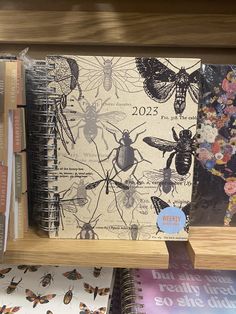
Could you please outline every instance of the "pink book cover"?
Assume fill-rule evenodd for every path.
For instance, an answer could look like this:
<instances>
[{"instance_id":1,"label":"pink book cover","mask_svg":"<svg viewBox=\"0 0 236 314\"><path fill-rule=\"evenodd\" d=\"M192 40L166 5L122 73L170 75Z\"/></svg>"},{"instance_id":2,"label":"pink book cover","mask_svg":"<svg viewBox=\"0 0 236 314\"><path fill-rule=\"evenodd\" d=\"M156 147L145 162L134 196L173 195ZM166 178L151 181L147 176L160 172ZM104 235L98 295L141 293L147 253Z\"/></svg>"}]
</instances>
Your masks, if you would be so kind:
<instances>
[{"instance_id":1,"label":"pink book cover","mask_svg":"<svg viewBox=\"0 0 236 314\"><path fill-rule=\"evenodd\" d=\"M131 271L135 277L137 296L139 294L143 299L136 297L136 303L143 304L143 308L138 307L131 313L154 314L160 313L165 314L197 314L201 313L208 314L222 314L227 313L231 314L236 313L236 271L197 270L194 270L186 258L184 250L179 250L178 256L171 248L172 254L170 261L170 267L168 270L152 269L140 269Z\"/></svg>"}]
</instances>

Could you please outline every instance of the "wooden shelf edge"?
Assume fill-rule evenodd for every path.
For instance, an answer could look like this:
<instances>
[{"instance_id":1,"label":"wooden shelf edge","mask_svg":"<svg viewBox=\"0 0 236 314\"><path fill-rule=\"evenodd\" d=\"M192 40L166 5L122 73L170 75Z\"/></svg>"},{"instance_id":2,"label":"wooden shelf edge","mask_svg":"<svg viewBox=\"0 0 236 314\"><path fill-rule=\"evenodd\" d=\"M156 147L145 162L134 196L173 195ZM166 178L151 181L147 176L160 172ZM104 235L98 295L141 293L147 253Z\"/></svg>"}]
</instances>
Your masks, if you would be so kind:
<instances>
[{"instance_id":1,"label":"wooden shelf edge","mask_svg":"<svg viewBox=\"0 0 236 314\"><path fill-rule=\"evenodd\" d=\"M46 44L44 43L71 45L80 44L109 45L132 45L168 47L236 47L236 34L234 30L236 18L236 14L218 14L168 13L125 12L107 11L99 11L95 12L85 11L50 11L28 10L0 10L0 42L5 43ZM9 21L14 21L14 23L9 23Z\"/></svg>"},{"instance_id":2,"label":"wooden shelf edge","mask_svg":"<svg viewBox=\"0 0 236 314\"><path fill-rule=\"evenodd\" d=\"M115 240L70 240L41 238L32 234L26 235L26 239L18 239L14 241L8 241L7 251L5 253L3 263L10 264L61 265L77 265L89 267L89 266L112 267L145 268L159 268L164 269L168 268L169 257L165 242L161 241L149 241Z\"/></svg>"},{"instance_id":3,"label":"wooden shelf edge","mask_svg":"<svg viewBox=\"0 0 236 314\"><path fill-rule=\"evenodd\" d=\"M194 268L199 269L206 269L229 270L234 270L236 267L236 228L228 227L190 227L189 241L187 245L187 249Z\"/></svg>"}]
</instances>

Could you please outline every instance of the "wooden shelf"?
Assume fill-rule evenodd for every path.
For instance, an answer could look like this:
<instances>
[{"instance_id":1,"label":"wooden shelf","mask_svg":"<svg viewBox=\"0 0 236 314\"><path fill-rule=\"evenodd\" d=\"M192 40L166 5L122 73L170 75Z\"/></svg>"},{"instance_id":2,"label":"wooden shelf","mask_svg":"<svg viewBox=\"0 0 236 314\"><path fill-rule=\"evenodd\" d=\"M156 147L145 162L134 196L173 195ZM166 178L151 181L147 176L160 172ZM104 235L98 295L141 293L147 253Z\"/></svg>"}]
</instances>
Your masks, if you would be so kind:
<instances>
[{"instance_id":1,"label":"wooden shelf","mask_svg":"<svg viewBox=\"0 0 236 314\"><path fill-rule=\"evenodd\" d=\"M236 228L224 227L191 227L189 240L188 245L188 251L192 262L195 268L200 269L217 269L232 270L236 269Z\"/></svg>"},{"instance_id":2,"label":"wooden shelf","mask_svg":"<svg viewBox=\"0 0 236 314\"><path fill-rule=\"evenodd\" d=\"M4 263L13 264L27 264L66 265L95 266L114 267L145 268L168 268L168 259L169 257L165 242L157 241L139 241L117 240L67 240L43 238L31 231L25 235L25 239L20 239L13 241L8 241L7 250L4 257Z\"/></svg>"},{"instance_id":3,"label":"wooden shelf","mask_svg":"<svg viewBox=\"0 0 236 314\"><path fill-rule=\"evenodd\" d=\"M216 14L212 15L206 14L169 14L125 12L120 13L112 12L51 11L26 11L2 10L0 13L0 42L5 43L44 43L49 42L53 44L58 44L62 42L65 44L98 44L109 45L113 44L122 45L154 45L161 46L216 47L236 47L236 35L234 28L236 21L235 15L231 14ZM9 23L10 20L14 20L14 23Z\"/></svg>"},{"instance_id":4,"label":"wooden shelf","mask_svg":"<svg viewBox=\"0 0 236 314\"><path fill-rule=\"evenodd\" d=\"M137 1L128 1L124 6L119 0L107 1L83 1L57 1L56 6L42 1L24 1L8 0L0 4L0 42L4 43L45 44L45 43L75 45L125 45L183 47L236 47L236 34L235 30L236 14L234 2L229 0L226 7L220 1L214 1L214 6L207 5L207 1L200 0L190 5L188 1L182 0L174 4L171 0L164 1L160 0L153 1L147 0L141 4Z\"/></svg>"}]
</instances>

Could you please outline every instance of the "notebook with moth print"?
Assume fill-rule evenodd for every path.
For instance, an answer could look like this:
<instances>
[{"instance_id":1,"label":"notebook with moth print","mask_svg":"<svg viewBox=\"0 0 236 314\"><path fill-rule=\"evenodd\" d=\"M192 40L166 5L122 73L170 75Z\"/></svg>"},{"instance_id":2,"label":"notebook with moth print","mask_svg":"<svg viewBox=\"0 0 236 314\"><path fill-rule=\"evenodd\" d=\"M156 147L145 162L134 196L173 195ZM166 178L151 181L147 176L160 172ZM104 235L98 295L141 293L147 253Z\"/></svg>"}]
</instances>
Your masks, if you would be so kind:
<instances>
[{"instance_id":1,"label":"notebook with moth print","mask_svg":"<svg viewBox=\"0 0 236 314\"><path fill-rule=\"evenodd\" d=\"M186 240L188 233L188 221L192 187L194 139L198 106L200 59L132 57L73 56L50 56L44 61L38 62L29 74L30 98L29 119L30 128L29 145L32 156L29 166L30 172L34 174L31 178L31 201L32 215L42 229L49 231L51 237L82 239L179 240Z\"/></svg>"},{"instance_id":2,"label":"notebook with moth print","mask_svg":"<svg viewBox=\"0 0 236 314\"><path fill-rule=\"evenodd\" d=\"M39 314L43 313L52 314L75 313L83 314L88 313L109 314L109 299L112 292L113 272L113 268L102 268L98 267L92 268L83 268L72 266L61 266L17 265L1 265L0 273L2 280L6 285L0 290L0 313L16 313L23 314L32 313Z\"/></svg>"}]
</instances>

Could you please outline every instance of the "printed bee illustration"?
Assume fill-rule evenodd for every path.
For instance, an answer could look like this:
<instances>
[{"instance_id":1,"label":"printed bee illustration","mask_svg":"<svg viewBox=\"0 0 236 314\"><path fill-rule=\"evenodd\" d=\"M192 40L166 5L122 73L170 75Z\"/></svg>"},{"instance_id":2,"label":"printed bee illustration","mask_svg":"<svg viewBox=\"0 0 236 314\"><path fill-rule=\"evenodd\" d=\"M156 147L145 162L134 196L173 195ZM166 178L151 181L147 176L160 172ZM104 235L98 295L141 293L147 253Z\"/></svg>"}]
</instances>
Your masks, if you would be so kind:
<instances>
[{"instance_id":1,"label":"printed bee illustration","mask_svg":"<svg viewBox=\"0 0 236 314\"><path fill-rule=\"evenodd\" d=\"M143 86L146 93L150 98L159 103L163 103L170 99L175 91L174 109L176 114L181 114L184 112L186 105L186 95L188 90L190 96L194 102L198 103L199 87L198 85L200 73L198 69L189 74L188 72L193 68L198 65L199 65L200 61L198 61L191 66L186 68L184 67L179 68L174 65L169 59L164 59L164 62L159 61L157 58L147 58L144 57L140 58L136 58L136 65L138 70L144 79ZM177 73L169 67L171 67L177 71Z\"/></svg>"},{"instance_id":2,"label":"printed bee illustration","mask_svg":"<svg viewBox=\"0 0 236 314\"><path fill-rule=\"evenodd\" d=\"M67 279L72 280L79 280L83 278L81 274L75 269L71 270L73 271L70 271L63 273L63 277L64 275Z\"/></svg>"},{"instance_id":3,"label":"printed bee illustration","mask_svg":"<svg viewBox=\"0 0 236 314\"><path fill-rule=\"evenodd\" d=\"M46 314L52 314L54 313L50 310L47 310Z\"/></svg>"},{"instance_id":4,"label":"printed bee illustration","mask_svg":"<svg viewBox=\"0 0 236 314\"><path fill-rule=\"evenodd\" d=\"M166 194L170 193L174 194L174 190L177 194L176 185L181 184L189 177L189 174L185 175L179 175L174 169L168 168L164 168L163 169L159 169L159 170L155 169L148 171L144 171L143 176L147 178L149 182L157 186L156 193L158 189L161 197L162 192Z\"/></svg>"},{"instance_id":5,"label":"printed bee illustration","mask_svg":"<svg viewBox=\"0 0 236 314\"><path fill-rule=\"evenodd\" d=\"M188 129L184 129L182 126L178 124L183 130L179 131L179 137L176 132L172 126L172 132L175 142L173 142L155 137L146 137L142 140L149 145L158 149L163 152L163 157L166 152L172 152L168 158L166 164L166 169L170 168L174 155L175 157L175 166L177 173L181 175L185 175L188 173L192 163L192 155L194 155L195 149L195 140L194 135L192 138L192 133L189 129L194 126L194 125L188 128Z\"/></svg>"},{"instance_id":6,"label":"printed bee illustration","mask_svg":"<svg viewBox=\"0 0 236 314\"><path fill-rule=\"evenodd\" d=\"M130 177L128 179L124 181L124 185L125 184L130 188L126 190L121 190L116 193L117 195L116 199L112 201L108 207L107 212L110 213L114 212L116 209L118 203L123 212L124 211L128 209L137 210L139 210L139 205L142 199L142 195L148 194L139 192L137 188L138 188L139 185Z\"/></svg>"},{"instance_id":7,"label":"printed bee illustration","mask_svg":"<svg viewBox=\"0 0 236 314\"><path fill-rule=\"evenodd\" d=\"M68 305L71 301L73 297L73 287L69 287L69 289L65 294L63 299L63 303L66 305Z\"/></svg>"},{"instance_id":8,"label":"printed bee illustration","mask_svg":"<svg viewBox=\"0 0 236 314\"><path fill-rule=\"evenodd\" d=\"M19 284L22 280L22 277L18 282L13 280L16 278L14 276L11 280L11 283L10 281L9 285L6 290L7 294L10 294L14 292Z\"/></svg>"},{"instance_id":9,"label":"printed bee illustration","mask_svg":"<svg viewBox=\"0 0 236 314\"><path fill-rule=\"evenodd\" d=\"M30 302L33 302L33 308L34 308L39 304L43 304L47 303L51 300L57 295L55 294L50 294L42 296L40 294L38 295L34 294L30 289L26 289L25 291L26 295L26 299Z\"/></svg>"},{"instance_id":10,"label":"printed bee illustration","mask_svg":"<svg viewBox=\"0 0 236 314\"><path fill-rule=\"evenodd\" d=\"M94 299L95 300L97 296L97 295L102 296L104 296L108 294L110 290L110 288L103 288L93 287L87 283L84 283L84 287L85 291L91 294L93 293Z\"/></svg>"},{"instance_id":11,"label":"printed bee illustration","mask_svg":"<svg viewBox=\"0 0 236 314\"><path fill-rule=\"evenodd\" d=\"M99 309L95 310L90 310L87 306L87 305L81 302L80 303L80 310L79 314L105 314L106 312L106 307L100 307Z\"/></svg>"},{"instance_id":12,"label":"printed bee illustration","mask_svg":"<svg viewBox=\"0 0 236 314\"><path fill-rule=\"evenodd\" d=\"M104 122L110 121L111 122L116 123L124 119L126 116L125 112L117 111L101 112L104 106L109 99L103 101L99 99L91 103L84 98L80 101L77 102L82 112L72 111L68 111L67 115L71 122L75 121L77 123L73 125L72 124L71 128L77 128L77 135L75 138L75 143L80 136L80 129L82 129L84 136L88 143L90 143L96 138L98 134L98 130L101 130L101 137L107 150L108 146L104 134ZM75 98L71 98L71 102L76 99ZM74 147L72 144L72 150Z\"/></svg>"},{"instance_id":13,"label":"printed bee illustration","mask_svg":"<svg viewBox=\"0 0 236 314\"><path fill-rule=\"evenodd\" d=\"M95 278L96 276L96 278L100 276L102 268L103 267L94 267L93 274Z\"/></svg>"},{"instance_id":14,"label":"printed bee illustration","mask_svg":"<svg viewBox=\"0 0 236 314\"><path fill-rule=\"evenodd\" d=\"M2 305L4 306L0 306L0 314L12 314L17 312L22 308L18 306L12 307L8 307L8 309L6 305Z\"/></svg>"},{"instance_id":15,"label":"printed bee illustration","mask_svg":"<svg viewBox=\"0 0 236 314\"><path fill-rule=\"evenodd\" d=\"M33 266L35 265L28 266L30 265L21 265L17 266L18 269L23 270L24 270L24 273L28 272L26 271L32 272L36 272L41 266L39 265L35 266L37 265Z\"/></svg>"},{"instance_id":16,"label":"printed bee illustration","mask_svg":"<svg viewBox=\"0 0 236 314\"><path fill-rule=\"evenodd\" d=\"M40 279L40 284L44 287L46 287L50 285L52 283L53 279L53 275L49 273L46 274L40 278L41 280Z\"/></svg>"},{"instance_id":17,"label":"printed bee illustration","mask_svg":"<svg viewBox=\"0 0 236 314\"><path fill-rule=\"evenodd\" d=\"M155 196L152 196L151 199L157 215L159 215L159 214L164 208L169 207L171 206L160 198ZM190 222L189 216L191 207L191 203L187 203L183 208L182 206L182 210L185 215L186 219L186 220L184 229L187 233L189 229L189 220ZM161 231L157 223L157 233Z\"/></svg>"},{"instance_id":18,"label":"printed bee illustration","mask_svg":"<svg viewBox=\"0 0 236 314\"><path fill-rule=\"evenodd\" d=\"M142 90L142 84L140 75L136 68L134 59L127 59L120 57L98 57L94 56L89 58L83 57L77 57L75 58L78 62L81 71L80 82L83 91L87 91L96 90L95 98L99 95L99 91L101 87L108 93L114 87L116 97L119 98L118 94L118 90L125 92L134 93Z\"/></svg>"},{"instance_id":19,"label":"printed bee illustration","mask_svg":"<svg viewBox=\"0 0 236 314\"><path fill-rule=\"evenodd\" d=\"M7 268L5 269L1 269L0 272L0 278L4 278L6 276L4 275L11 271L12 268Z\"/></svg>"}]
</instances>

